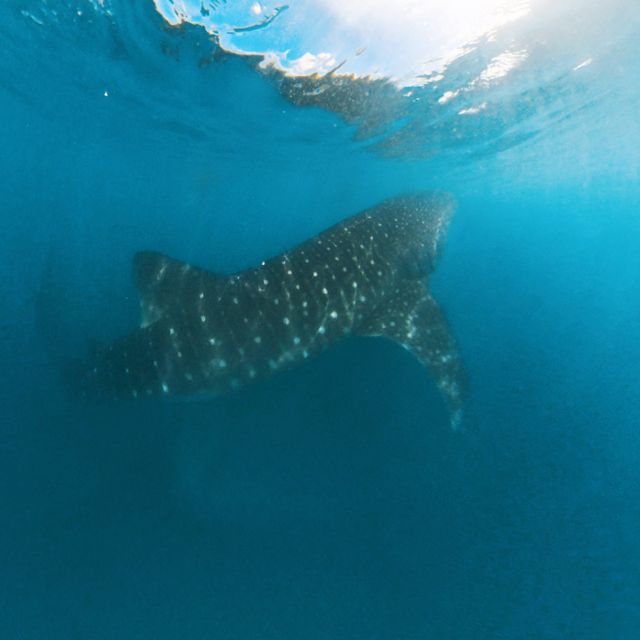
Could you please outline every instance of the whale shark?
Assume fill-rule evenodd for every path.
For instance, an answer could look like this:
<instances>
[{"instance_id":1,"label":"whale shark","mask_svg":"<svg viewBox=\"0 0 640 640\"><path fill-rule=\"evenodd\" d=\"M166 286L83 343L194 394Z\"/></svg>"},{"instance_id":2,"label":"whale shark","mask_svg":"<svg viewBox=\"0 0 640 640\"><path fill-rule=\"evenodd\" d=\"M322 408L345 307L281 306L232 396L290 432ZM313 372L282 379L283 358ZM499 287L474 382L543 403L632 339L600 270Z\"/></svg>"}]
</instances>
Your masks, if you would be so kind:
<instances>
[{"instance_id":1,"label":"whale shark","mask_svg":"<svg viewBox=\"0 0 640 640\"><path fill-rule=\"evenodd\" d=\"M213 272L152 251L140 251L133 258L133 277L140 296L142 326L111 344L93 351L82 369L83 389L111 397L180 396L218 395L283 371L301 363L349 336L381 336L392 340L413 354L432 375L449 410L453 427L461 422L465 385L461 358L443 312L429 291L428 280L438 261L454 207L453 197L443 193L420 193L395 197L348 218L294 248L232 275Z\"/></svg>"}]
</instances>

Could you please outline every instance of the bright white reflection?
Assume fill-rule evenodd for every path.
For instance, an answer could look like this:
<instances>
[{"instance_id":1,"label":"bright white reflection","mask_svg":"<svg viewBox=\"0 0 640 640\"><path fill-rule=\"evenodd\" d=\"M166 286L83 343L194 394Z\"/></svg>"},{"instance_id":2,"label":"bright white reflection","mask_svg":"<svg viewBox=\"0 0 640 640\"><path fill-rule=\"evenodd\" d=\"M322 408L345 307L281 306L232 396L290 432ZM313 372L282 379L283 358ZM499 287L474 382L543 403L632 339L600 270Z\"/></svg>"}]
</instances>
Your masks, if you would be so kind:
<instances>
[{"instance_id":1,"label":"bright white reflection","mask_svg":"<svg viewBox=\"0 0 640 640\"><path fill-rule=\"evenodd\" d=\"M467 45L507 23L529 12L529 0L516 1L494 0L400 0L393 2L386 0L368 0L349 2L342 0L317 0L318 4L333 14L341 31L348 33L349 41L368 48L359 63L351 62L361 74L365 65L370 65L370 71L377 75L391 76L400 81L441 70L445 65L464 51ZM348 71L350 60L345 66Z\"/></svg>"},{"instance_id":2,"label":"bright white reflection","mask_svg":"<svg viewBox=\"0 0 640 640\"><path fill-rule=\"evenodd\" d=\"M526 50L511 52L505 52L494 58L486 69L481 74L478 80L482 83L488 83L502 78L525 61L528 55Z\"/></svg>"},{"instance_id":3,"label":"bright white reflection","mask_svg":"<svg viewBox=\"0 0 640 640\"><path fill-rule=\"evenodd\" d=\"M265 55L267 61L292 74L326 73L340 65L339 73L392 78L398 85L413 84L422 76L440 71L472 43L507 23L528 13L530 0L337 0L290 0L288 7L283 0L232 0L212 2L197 0L154 0L157 10L171 23L189 22L202 25L217 36L225 49L240 53L257 53Z\"/></svg>"}]
</instances>

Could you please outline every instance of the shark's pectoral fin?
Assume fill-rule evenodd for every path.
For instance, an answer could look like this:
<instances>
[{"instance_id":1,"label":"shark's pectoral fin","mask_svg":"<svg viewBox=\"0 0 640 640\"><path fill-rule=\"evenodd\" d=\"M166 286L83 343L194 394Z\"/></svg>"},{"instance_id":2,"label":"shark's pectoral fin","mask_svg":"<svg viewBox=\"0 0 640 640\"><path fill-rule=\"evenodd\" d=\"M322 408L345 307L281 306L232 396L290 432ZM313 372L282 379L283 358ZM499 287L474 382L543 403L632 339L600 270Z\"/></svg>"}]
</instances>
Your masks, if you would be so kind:
<instances>
[{"instance_id":1,"label":"shark's pectoral fin","mask_svg":"<svg viewBox=\"0 0 640 640\"><path fill-rule=\"evenodd\" d=\"M358 330L358 334L370 336L382 336L392 339L414 354L433 376L451 412L451 423L455 429L461 422L465 382L461 359L443 313L422 282L414 280L401 285L381 304Z\"/></svg>"},{"instance_id":2,"label":"shark's pectoral fin","mask_svg":"<svg viewBox=\"0 0 640 640\"><path fill-rule=\"evenodd\" d=\"M141 325L145 327L164 317L172 307L183 304L191 299L196 302L218 294L222 287L226 276L215 274L159 253L150 251L142 251L135 254L133 261L133 280L140 293L142 318Z\"/></svg>"}]
</instances>

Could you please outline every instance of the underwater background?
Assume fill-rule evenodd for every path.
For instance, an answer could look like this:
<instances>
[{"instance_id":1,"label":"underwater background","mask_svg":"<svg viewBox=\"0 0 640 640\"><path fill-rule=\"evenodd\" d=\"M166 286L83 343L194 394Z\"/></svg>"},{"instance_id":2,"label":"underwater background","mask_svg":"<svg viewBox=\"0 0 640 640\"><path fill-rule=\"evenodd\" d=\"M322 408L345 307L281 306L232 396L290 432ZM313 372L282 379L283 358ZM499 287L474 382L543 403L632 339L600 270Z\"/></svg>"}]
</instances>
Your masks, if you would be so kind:
<instances>
[{"instance_id":1,"label":"underwater background","mask_svg":"<svg viewBox=\"0 0 640 640\"><path fill-rule=\"evenodd\" d=\"M306 0L281 6L219 0L207 3L136 0L6 0L0 4L0 368L0 638L25 640L38 638L633 639L640 636L640 88L640 7L634 1L539 3L481 35L451 56L424 70L407 63L396 40L385 41L376 29L387 23L407 39L393 17L404 8L374 0L377 15L339 30L328 2ZM453 431L433 381L410 355L383 339L352 338L311 363L225 397L204 401L148 401L94 405L79 400L62 375L66 362L138 325L139 304L130 273L133 253L154 249L211 269L229 272L255 264L392 195L431 188L453 192L458 205L432 286L458 339L471 387L462 430ZM411 46L439 38L429 20L419 24ZM351 50L347 65L327 52Z\"/></svg>"}]
</instances>

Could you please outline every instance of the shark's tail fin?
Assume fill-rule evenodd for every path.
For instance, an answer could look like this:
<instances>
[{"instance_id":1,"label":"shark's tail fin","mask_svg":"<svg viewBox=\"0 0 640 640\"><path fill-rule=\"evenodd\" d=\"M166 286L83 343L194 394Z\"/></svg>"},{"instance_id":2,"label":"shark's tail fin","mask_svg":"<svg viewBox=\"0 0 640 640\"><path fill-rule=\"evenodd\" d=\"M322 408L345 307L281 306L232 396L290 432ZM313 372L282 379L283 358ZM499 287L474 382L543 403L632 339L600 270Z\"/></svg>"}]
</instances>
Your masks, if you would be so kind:
<instances>
[{"instance_id":1,"label":"shark's tail fin","mask_svg":"<svg viewBox=\"0 0 640 640\"><path fill-rule=\"evenodd\" d=\"M396 290L379 306L358 331L362 335L387 337L398 343L413 354L432 374L449 409L452 428L457 428L461 425L466 383L462 363L455 341L452 336L443 313L439 306L429 293L424 283L417 280L413 280L400 283Z\"/></svg>"}]
</instances>

